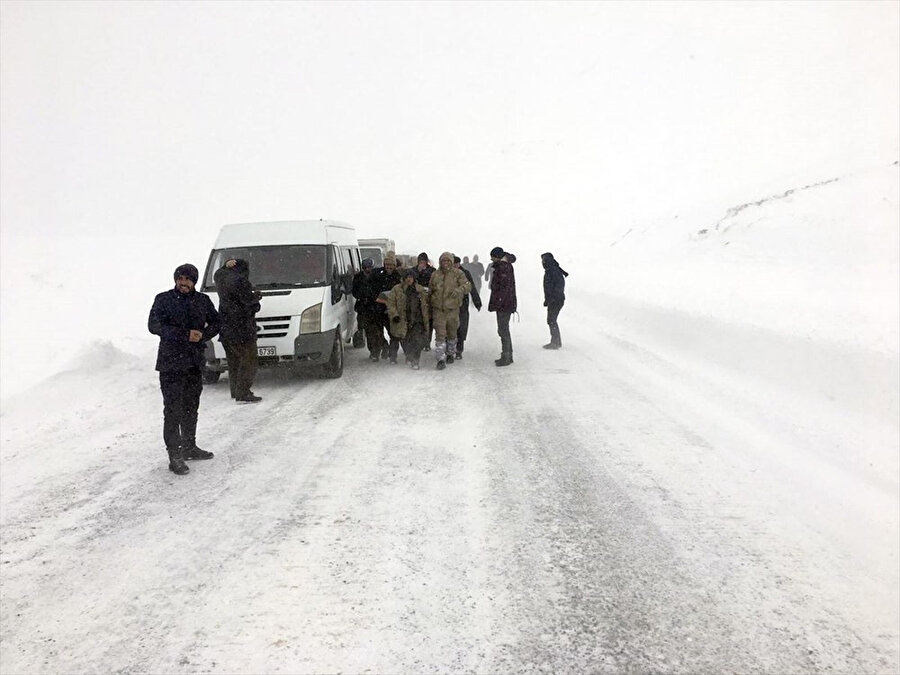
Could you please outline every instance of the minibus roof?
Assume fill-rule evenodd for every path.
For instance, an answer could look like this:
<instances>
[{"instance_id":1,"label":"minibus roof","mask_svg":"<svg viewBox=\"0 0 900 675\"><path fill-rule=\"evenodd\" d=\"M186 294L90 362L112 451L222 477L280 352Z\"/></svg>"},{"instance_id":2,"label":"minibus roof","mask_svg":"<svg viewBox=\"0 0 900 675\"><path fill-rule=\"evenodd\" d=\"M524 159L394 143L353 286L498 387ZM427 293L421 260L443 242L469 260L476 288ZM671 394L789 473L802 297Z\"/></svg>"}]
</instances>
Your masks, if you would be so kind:
<instances>
[{"instance_id":1,"label":"minibus roof","mask_svg":"<svg viewBox=\"0 0 900 675\"><path fill-rule=\"evenodd\" d=\"M223 226L215 242L215 249L239 247L296 244L324 245L334 243L346 245L356 243L355 228L351 225L337 221L314 220L304 221L283 221L228 224Z\"/></svg>"}]
</instances>

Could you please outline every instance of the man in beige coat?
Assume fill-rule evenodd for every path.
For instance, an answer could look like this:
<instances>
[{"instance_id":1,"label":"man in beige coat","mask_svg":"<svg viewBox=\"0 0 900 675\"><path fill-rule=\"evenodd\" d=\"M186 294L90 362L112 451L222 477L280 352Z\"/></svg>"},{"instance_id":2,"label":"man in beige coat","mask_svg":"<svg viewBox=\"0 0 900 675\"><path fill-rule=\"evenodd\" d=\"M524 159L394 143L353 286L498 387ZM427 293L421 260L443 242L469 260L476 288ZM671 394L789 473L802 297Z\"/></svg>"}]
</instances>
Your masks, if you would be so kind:
<instances>
[{"instance_id":1,"label":"man in beige coat","mask_svg":"<svg viewBox=\"0 0 900 675\"><path fill-rule=\"evenodd\" d=\"M465 296L471 290L471 286L462 271L453 267L453 253L445 252L440 255L438 269L433 272L429 284L429 293L432 315L432 322L435 332L435 353L437 360L436 369L443 370L447 363L453 363L457 345L457 333L459 325L459 310Z\"/></svg>"},{"instance_id":2,"label":"man in beige coat","mask_svg":"<svg viewBox=\"0 0 900 675\"><path fill-rule=\"evenodd\" d=\"M428 296L428 289L416 283L416 270L412 268L404 271L403 281L393 287L386 297L386 303L389 320L389 327L392 338L401 340L407 364L414 370L418 370L421 353L427 341L430 328L430 316Z\"/></svg>"}]
</instances>

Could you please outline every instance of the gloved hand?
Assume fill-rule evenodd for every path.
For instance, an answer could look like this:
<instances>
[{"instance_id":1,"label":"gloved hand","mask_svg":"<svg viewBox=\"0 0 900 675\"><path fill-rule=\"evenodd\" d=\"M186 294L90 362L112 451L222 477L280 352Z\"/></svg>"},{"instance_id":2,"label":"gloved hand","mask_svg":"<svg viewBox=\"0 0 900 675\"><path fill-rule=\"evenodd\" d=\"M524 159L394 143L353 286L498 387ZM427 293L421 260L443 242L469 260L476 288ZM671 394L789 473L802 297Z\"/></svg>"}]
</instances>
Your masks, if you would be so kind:
<instances>
[{"instance_id":1,"label":"gloved hand","mask_svg":"<svg viewBox=\"0 0 900 675\"><path fill-rule=\"evenodd\" d=\"M392 317L392 322L395 323L399 323L401 319L400 319L399 315Z\"/></svg>"},{"instance_id":2,"label":"gloved hand","mask_svg":"<svg viewBox=\"0 0 900 675\"><path fill-rule=\"evenodd\" d=\"M543 304L544 307L547 307L548 305L549 304L545 301Z\"/></svg>"}]
</instances>

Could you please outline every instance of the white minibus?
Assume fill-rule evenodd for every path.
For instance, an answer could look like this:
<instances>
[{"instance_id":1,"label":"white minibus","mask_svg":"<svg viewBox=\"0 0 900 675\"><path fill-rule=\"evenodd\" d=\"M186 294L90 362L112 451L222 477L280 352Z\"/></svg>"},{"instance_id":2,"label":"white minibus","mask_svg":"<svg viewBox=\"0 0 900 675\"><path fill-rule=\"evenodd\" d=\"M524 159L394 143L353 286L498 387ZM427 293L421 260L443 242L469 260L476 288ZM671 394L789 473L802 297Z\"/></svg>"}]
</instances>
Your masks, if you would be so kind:
<instances>
[{"instance_id":1,"label":"white minibus","mask_svg":"<svg viewBox=\"0 0 900 675\"><path fill-rule=\"evenodd\" d=\"M324 376L334 378L342 376L344 360L344 345L349 343L356 330L356 318L351 290L353 276L360 268L360 255L354 226L336 221L310 220L232 224L223 226L216 240L205 271L201 289L218 305L214 274L228 259L243 259L249 262L251 284L262 293L260 311L256 314L259 366L290 366L298 370L315 369ZM216 338L208 343L205 381L212 384L227 370L227 362L222 344Z\"/></svg>"}]
</instances>

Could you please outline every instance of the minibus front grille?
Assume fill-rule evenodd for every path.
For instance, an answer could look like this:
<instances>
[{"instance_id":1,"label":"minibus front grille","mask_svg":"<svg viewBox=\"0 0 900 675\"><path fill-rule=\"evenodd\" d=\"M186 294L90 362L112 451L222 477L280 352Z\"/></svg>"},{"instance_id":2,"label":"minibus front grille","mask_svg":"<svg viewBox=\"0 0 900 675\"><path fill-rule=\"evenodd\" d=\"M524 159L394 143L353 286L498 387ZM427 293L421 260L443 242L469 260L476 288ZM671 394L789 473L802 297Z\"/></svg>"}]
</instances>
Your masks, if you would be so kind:
<instances>
[{"instance_id":1,"label":"minibus front grille","mask_svg":"<svg viewBox=\"0 0 900 675\"><path fill-rule=\"evenodd\" d=\"M272 322L274 321L279 322L290 321L291 316L277 316L275 317L259 317L255 320L258 322Z\"/></svg>"},{"instance_id":2,"label":"minibus front grille","mask_svg":"<svg viewBox=\"0 0 900 675\"><path fill-rule=\"evenodd\" d=\"M265 297L270 296L275 296L290 295L291 291L289 290L284 290L282 291L261 291L261 296Z\"/></svg>"},{"instance_id":3,"label":"minibus front grille","mask_svg":"<svg viewBox=\"0 0 900 675\"><path fill-rule=\"evenodd\" d=\"M287 332L273 333L260 332L256 334L258 338L276 338L285 337L287 334Z\"/></svg>"}]
</instances>

